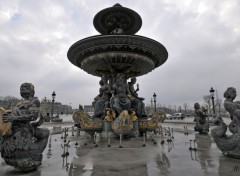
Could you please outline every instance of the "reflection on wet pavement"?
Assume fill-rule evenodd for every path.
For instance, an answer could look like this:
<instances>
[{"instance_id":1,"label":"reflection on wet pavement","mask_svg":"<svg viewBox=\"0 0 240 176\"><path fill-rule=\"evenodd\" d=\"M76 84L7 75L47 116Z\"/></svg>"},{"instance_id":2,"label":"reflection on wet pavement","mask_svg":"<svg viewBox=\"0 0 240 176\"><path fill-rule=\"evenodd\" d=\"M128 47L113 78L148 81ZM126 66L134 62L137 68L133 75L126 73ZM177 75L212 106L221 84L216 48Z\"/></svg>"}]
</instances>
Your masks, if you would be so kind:
<instances>
[{"instance_id":1,"label":"reflection on wet pavement","mask_svg":"<svg viewBox=\"0 0 240 176\"><path fill-rule=\"evenodd\" d=\"M176 176L183 175L187 176L210 175L217 175L221 176L230 175L240 175L240 160L223 156L216 146L212 139L210 134L202 135L195 133L191 124L182 124L172 124L163 124L163 130L156 135L149 133L146 136L145 147L142 146L144 142L142 137L123 139L121 144L123 148L119 148L119 138L111 137L111 146L108 146L109 142L108 138L101 137L98 135L95 141L88 135L85 136L84 132L80 132L80 137L75 128L74 135L71 130L65 134L66 140L62 139L60 134L52 135L49 141L48 147L44 150L44 157L42 165L36 171L29 173L16 172L12 167L6 165L0 157L0 175L3 176L9 175L42 176L55 175L60 176L64 175L73 176L140 176Z\"/></svg>"}]
</instances>

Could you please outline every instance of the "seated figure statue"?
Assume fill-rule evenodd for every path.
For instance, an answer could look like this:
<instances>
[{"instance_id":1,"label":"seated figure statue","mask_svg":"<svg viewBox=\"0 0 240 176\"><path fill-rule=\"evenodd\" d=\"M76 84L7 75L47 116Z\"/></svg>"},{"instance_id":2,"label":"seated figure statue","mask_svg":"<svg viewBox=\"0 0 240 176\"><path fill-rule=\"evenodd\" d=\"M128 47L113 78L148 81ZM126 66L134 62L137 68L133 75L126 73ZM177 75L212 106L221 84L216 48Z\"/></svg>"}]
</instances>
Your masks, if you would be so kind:
<instances>
[{"instance_id":1,"label":"seated figure statue","mask_svg":"<svg viewBox=\"0 0 240 176\"><path fill-rule=\"evenodd\" d=\"M140 97L139 98L137 93L139 90L139 89L138 85L136 91L134 88L134 84L136 83L136 79L134 76L129 83L128 81L129 95L130 98L132 103L132 107L136 110L136 113L138 117L146 116L145 111L145 104L143 102L144 98Z\"/></svg>"},{"instance_id":2,"label":"seated figure statue","mask_svg":"<svg viewBox=\"0 0 240 176\"><path fill-rule=\"evenodd\" d=\"M111 87L108 83L108 80L104 77L102 77L99 83L101 87L100 87L99 91L99 95L96 97L94 102L93 103L95 111L94 112L94 116L92 117L99 118L104 118L105 110L109 107L109 103L111 95Z\"/></svg>"},{"instance_id":3,"label":"seated figure statue","mask_svg":"<svg viewBox=\"0 0 240 176\"><path fill-rule=\"evenodd\" d=\"M113 91L112 89L113 96L110 101L111 108L116 112L117 116L124 110L125 110L129 111L131 108L131 101L127 95L128 93L128 87L125 79L123 75L119 74L116 76L116 80L114 85L113 86Z\"/></svg>"},{"instance_id":4,"label":"seated figure statue","mask_svg":"<svg viewBox=\"0 0 240 176\"><path fill-rule=\"evenodd\" d=\"M24 100L21 101L13 108L11 113L5 114L2 116L3 121L12 123L11 135L5 136L2 137L0 149L1 149L1 155L7 164L14 167L18 170L24 171L28 171L36 169L41 163L42 159L42 153L47 145L49 134L49 130L47 129L38 128L44 121L43 115L41 113L41 117L39 121L30 123L31 121L35 121L38 117L39 113L40 102L37 97L34 97L34 86L30 83L23 83L20 88L20 94Z\"/></svg>"},{"instance_id":5,"label":"seated figure statue","mask_svg":"<svg viewBox=\"0 0 240 176\"><path fill-rule=\"evenodd\" d=\"M212 130L211 129L211 134L216 144L223 154L227 156L236 158L240 158L240 102L238 101L233 101L236 97L236 92L235 88L231 87L230 87L225 91L224 96L225 97L224 106L225 110L230 114L231 121L228 126L226 125L222 119L223 118L217 118L219 119L215 121L215 124L219 126L217 127ZM226 133L227 131L227 127L232 134L233 135L227 135Z\"/></svg>"},{"instance_id":6,"label":"seated figure statue","mask_svg":"<svg viewBox=\"0 0 240 176\"><path fill-rule=\"evenodd\" d=\"M195 103L194 105L195 113L195 117L194 121L196 122L195 128L194 126L195 131L197 131L201 134L205 134L209 132L209 122L207 120L208 115L206 113L205 109L200 107L200 104L199 103Z\"/></svg>"}]
</instances>

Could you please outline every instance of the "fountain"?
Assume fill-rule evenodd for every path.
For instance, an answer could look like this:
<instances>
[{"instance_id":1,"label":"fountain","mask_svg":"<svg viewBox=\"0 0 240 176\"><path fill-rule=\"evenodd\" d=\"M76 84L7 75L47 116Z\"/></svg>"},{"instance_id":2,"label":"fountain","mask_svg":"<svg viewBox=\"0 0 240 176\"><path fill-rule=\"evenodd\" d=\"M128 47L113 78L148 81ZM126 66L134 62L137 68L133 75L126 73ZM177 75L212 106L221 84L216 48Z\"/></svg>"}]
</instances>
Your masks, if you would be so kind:
<instances>
[{"instance_id":1,"label":"fountain","mask_svg":"<svg viewBox=\"0 0 240 176\"><path fill-rule=\"evenodd\" d=\"M145 113L144 106L144 98L138 97L137 91L140 89L137 83L137 90L133 87L136 81L136 77L144 75L152 71L166 62L168 55L166 48L158 42L149 38L134 34L138 32L142 25L142 20L139 14L129 8L123 7L118 3L113 6L102 10L95 15L93 22L95 28L101 35L92 36L81 40L73 44L69 49L67 55L70 62L91 75L101 77L99 95L95 98L93 103L95 111L93 118L86 115L79 115L81 128L85 131L94 133L103 130L107 125L107 131L112 130L117 134L129 134L137 128L140 132L153 131L158 125L158 119L165 114L159 113L152 118L148 117ZM126 81L131 78L131 82Z\"/></svg>"}]
</instances>

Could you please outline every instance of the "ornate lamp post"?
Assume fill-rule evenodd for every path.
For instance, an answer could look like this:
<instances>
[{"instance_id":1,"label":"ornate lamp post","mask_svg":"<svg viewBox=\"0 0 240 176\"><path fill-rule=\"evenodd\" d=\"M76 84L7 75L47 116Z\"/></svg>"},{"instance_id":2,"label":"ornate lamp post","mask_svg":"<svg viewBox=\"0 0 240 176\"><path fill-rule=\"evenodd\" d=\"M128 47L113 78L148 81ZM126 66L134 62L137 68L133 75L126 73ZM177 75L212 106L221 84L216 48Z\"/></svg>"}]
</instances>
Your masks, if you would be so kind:
<instances>
[{"instance_id":1,"label":"ornate lamp post","mask_svg":"<svg viewBox=\"0 0 240 176\"><path fill-rule=\"evenodd\" d=\"M44 104L46 113L47 115L47 100L45 96L44 100Z\"/></svg>"},{"instance_id":2,"label":"ornate lamp post","mask_svg":"<svg viewBox=\"0 0 240 176\"><path fill-rule=\"evenodd\" d=\"M215 110L214 99L214 94L215 90L211 87L210 92L212 101L213 109L213 114L215 114Z\"/></svg>"},{"instance_id":3,"label":"ornate lamp post","mask_svg":"<svg viewBox=\"0 0 240 176\"><path fill-rule=\"evenodd\" d=\"M154 110L156 113L156 98L157 96L154 92L153 96L154 104Z\"/></svg>"},{"instance_id":4,"label":"ornate lamp post","mask_svg":"<svg viewBox=\"0 0 240 176\"><path fill-rule=\"evenodd\" d=\"M151 97L151 105L150 112L153 113L153 99Z\"/></svg>"},{"instance_id":5,"label":"ornate lamp post","mask_svg":"<svg viewBox=\"0 0 240 176\"><path fill-rule=\"evenodd\" d=\"M51 115L53 116L51 116L53 120L54 108L54 103L56 95L55 91L53 91L52 96L52 114Z\"/></svg>"}]
</instances>

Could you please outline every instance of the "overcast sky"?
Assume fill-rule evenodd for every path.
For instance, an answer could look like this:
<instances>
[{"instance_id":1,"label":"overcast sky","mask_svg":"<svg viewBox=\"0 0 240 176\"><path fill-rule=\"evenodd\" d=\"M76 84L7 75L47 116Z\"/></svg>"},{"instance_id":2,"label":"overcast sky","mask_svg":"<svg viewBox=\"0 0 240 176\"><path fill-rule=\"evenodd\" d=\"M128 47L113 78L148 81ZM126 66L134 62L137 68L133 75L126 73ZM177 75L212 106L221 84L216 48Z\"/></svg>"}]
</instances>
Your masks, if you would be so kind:
<instances>
[{"instance_id":1,"label":"overcast sky","mask_svg":"<svg viewBox=\"0 0 240 176\"><path fill-rule=\"evenodd\" d=\"M223 94L227 87L232 86L240 93L240 0L234 0L121 0L115 1L109 0L0 0L0 72L0 96L10 95L20 98L19 89L20 85L25 82L32 82L35 86L36 95L40 100L45 97L51 100L51 95L54 89L57 95L55 100L71 105L75 108L80 104L89 105L98 93L99 85L99 78L88 74L70 63L67 57L67 52L70 46L77 41L87 37L99 34L93 26L93 19L96 13L103 9L118 3L139 13L143 22L142 27L137 34L156 40L165 46L169 54L168 60L161 66L146 75L137 78L140 88L139 95L145 98L145 104L149 104L153 93L157 93L157 102L162 105L182 105L186 103L192 107L195 102L203 103L203 96L208 95L211 86L217 90L219 98L224 99Z\"/></svg>"}]
</instances>

